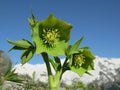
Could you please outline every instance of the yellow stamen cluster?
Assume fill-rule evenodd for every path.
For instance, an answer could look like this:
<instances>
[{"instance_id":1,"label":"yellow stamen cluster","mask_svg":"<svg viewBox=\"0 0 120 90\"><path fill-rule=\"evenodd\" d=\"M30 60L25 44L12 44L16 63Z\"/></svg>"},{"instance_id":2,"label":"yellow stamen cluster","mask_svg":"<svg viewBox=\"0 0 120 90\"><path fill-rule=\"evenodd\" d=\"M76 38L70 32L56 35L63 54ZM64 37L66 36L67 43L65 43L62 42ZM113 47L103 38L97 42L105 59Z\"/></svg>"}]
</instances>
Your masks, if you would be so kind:
<instances>
[{"instance_id":1,"label":"yellow stamen cluster","mask_svg":"<svg viewBox=\"0 0 120 90\"><path fill-rule=\"evenodd\" d=\"M85 60L84 59L85 57L81 54L75 54L73 58L74 62L74 65L77 67L83 66L81 65L84 64Z\"/></svg>"},{"instance_id":2,"label":"yellow stamen cluster","mask_svg":"<svg viewBox=\"0 0 120 90\"><path fill-rule=\"evenodd\" d=\"M54 46L55 39L56 40L60 37L58 33L58 29L43 29L42 38L43 38L43 42L49 46L52 47Z\"/></svg>"}]
</instances>

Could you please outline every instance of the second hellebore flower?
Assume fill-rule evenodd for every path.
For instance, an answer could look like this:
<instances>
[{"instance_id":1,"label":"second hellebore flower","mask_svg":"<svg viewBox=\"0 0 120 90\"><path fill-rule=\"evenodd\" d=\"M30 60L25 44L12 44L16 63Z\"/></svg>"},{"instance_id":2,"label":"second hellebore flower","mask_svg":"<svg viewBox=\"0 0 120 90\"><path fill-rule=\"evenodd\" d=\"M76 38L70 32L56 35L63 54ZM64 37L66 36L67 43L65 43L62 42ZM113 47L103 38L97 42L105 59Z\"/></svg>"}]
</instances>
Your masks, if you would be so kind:
<instances>
[{"instance_id":1,"label":"second hellebore flower","mask_svg":"<svg viewBox=\"0 0 120 90\"><path fill-rule=\"evenodd\" d=\"M81 76L85 73L88 73L89 75L88 71L90 70L94 70L94 62L93 61L95 58L92 53L91 53L89 49L82 49L78 52L80 53L74 53L72 59L71 57L72 61L72 65L70 65L71 70L75 72L80 76Z\"/></svg>"},{"instance_id":2,"label":"second hellebore flower","mask_svg":"<svg viewBox=\"0 0 120 90\"><path fill-rule=\"evenodd\" d=\"M44 20L40 21L36 20L36 19L33 14L32 18L29 18L29 21L32 33L32 39L34 42L36 46L36 53L39 54L43 52L47 52L49 54L54 56L63 55L66 53L64 52L67 46L67 41L69 40L70 36L70 31L72 27L71 25L65 22L54 17L53 14L50 14L48 18Z\"/></svg>"}]
</instances>

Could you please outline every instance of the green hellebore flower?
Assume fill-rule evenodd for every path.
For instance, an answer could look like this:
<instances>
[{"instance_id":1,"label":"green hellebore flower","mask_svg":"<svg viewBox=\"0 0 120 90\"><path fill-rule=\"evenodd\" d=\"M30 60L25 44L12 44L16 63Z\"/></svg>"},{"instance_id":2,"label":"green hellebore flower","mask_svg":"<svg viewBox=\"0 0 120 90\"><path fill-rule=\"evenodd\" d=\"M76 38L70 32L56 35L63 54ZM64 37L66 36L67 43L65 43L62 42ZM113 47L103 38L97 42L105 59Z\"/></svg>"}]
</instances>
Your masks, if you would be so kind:
<instances>
[{"instance_id":1,"label":"green hellebore flower","mask_svg":"<svg viewBox=\"0 0 120 90\"><path fill-rule=\"evenodd\" d=\"M43 52L47 52L49 54L54 56L63 55L65 54L65 50L68 44L67 43L67 42L70 38L70 31L72 27L71 25L65 22L54 17L53 14L50 14L48 18L44 20L40 21L36 20L34 16L31 18L29 18L30 28L31 26L32 32L32 39L36 46L36 53L39 54ZM37 21L35 22L32 21Z\"/></svg>"},{"instance_id":2,"label":"green hellebore flower","mask_svg":"<svg viewBox=\"0 0 120 90\"><path fill-rule=\"evenodd\" d=\"M82 49L79 49L79 53L74 53L72 56L71 61L72 59L72 64L70 65L70 69L75 72L80 76L81 76L85 73L90 74L88 72L89 70L93 70L94 68L94 62L93 61L95 58L92 53L91 53L89 49L84 48L80 48Z\"/></svg>"}]
</instances>

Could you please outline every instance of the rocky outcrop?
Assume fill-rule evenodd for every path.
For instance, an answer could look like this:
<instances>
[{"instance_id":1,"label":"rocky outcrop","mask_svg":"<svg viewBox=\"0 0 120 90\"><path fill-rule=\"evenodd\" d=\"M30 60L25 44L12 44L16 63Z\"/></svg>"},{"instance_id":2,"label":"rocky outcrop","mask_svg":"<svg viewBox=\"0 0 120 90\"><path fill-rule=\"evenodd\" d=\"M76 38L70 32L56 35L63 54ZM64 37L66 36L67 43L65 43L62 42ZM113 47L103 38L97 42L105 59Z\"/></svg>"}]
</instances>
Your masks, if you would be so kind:
<instances>
[{"instance_id":1,"label":"rocky outcrop","mask_svg":"<svg viewBox=\"0 0 120 90\"><path fill-rule=\"evenodd\" d=\"M11 61L9 57L4 51L0 50L0 74L5 74L8 68L9 64Z\"/></svg>"}]
</instances>

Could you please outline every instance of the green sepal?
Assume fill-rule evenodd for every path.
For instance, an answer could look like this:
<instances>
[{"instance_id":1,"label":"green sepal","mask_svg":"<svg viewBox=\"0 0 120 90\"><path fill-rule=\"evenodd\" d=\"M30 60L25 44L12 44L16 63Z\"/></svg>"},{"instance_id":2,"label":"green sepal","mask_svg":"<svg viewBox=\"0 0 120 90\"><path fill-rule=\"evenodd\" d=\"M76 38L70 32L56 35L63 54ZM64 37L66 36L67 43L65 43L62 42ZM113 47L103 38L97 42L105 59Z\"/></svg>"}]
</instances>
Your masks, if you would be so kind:
<instances>
[{"instance_id":1,"label":"green sepal","mask_svg":"<svg viewBox=\"0 0 120 90\"><path fill-rule=\"evenodd\" d=\"M92 62L88 62L83 65L84 66L79 67L73 66L75 65L70 66L70 70L76 73L80 76L81 76L86 73L86 74L93 75L88 72L90 70L94 70L94 63Z\"/></svg>"},{"instance_id":2,"label":"green sepal","mask_svg":"<svg viewBox=\"0 0 120 90\"><path fill-rule=\"evenodd\" d=\"M35 52L35 48L33 47L31 47L23 51L22 55L21 56L21 63L24 64L30 60L33 56Z\"/></svg>"},{"instance_id":3,"label":"green sepal","mask_svg":"<svg viewBox=\"0 0 120 90\"><path fill-rule=\"evenodd\" d=\"M89 49L85 49L81 48L80 51L82 51L83 55L84 55L88 58L86 59L93 60L95 59L95 57L91 52Z\"/></svg>"},{"instance_id":4,"label":"green sepal","mask_svg":"<svg viewBox=\"0 0 120 90\"><path fill-rule=\"evenodd\" d=\"M93 60L95 60L95 56L89 51L91 50L85 49L81 51L83 52L82 53L85 57L85 64L82 65L82 67L88 70L94 70L94 64Z\"/></svg>"},{"instance_id":5,"label":"green sepal","mask_svg":"<svg viewBox=\"0 0 120 90\"><path fill-rule=\"evenodd\" d=\"M76 68L75 66L71 66L70 69L72 71L76 73L80 76L82 76L87 70L86 69L82 67Z\"/></svg>"}]
</instances>

